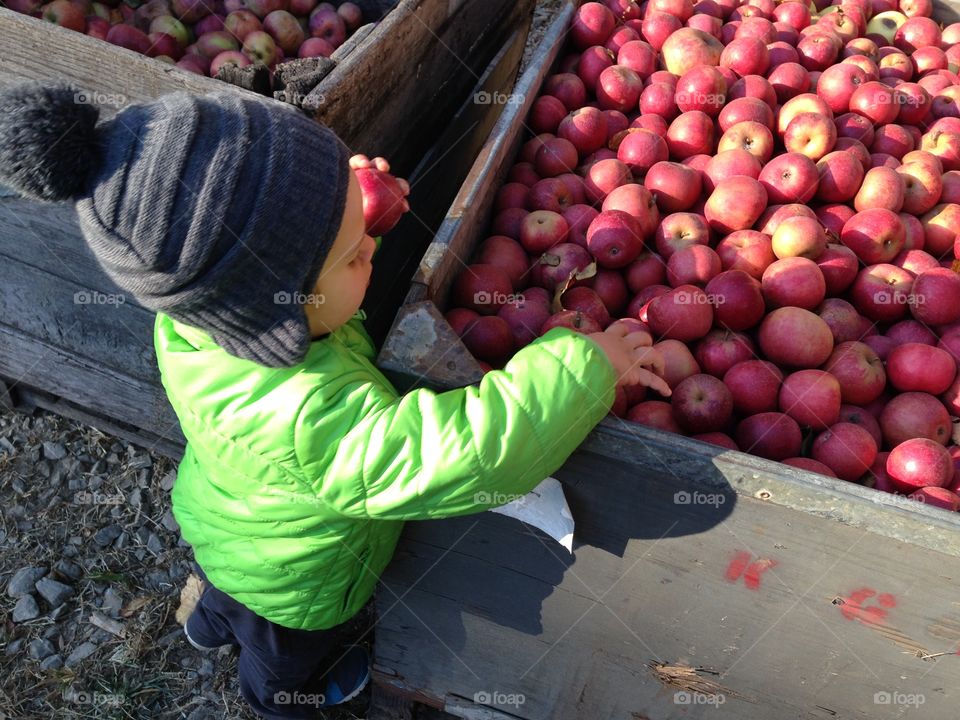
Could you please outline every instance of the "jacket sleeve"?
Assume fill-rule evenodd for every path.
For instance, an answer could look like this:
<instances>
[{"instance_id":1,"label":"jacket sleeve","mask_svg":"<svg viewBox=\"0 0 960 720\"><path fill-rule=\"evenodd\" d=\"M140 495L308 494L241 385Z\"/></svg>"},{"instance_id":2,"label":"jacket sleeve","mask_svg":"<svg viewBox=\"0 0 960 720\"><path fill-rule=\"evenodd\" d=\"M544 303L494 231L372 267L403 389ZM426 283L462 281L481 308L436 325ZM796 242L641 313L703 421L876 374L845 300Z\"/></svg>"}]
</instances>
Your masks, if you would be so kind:
<instances>
[{"instance_id":1,"label":"jacket sleeve","mask_svg":"<svg viewBox=\"0 0 960 720\"><path fill-rule=\"evenodd\" d=\"M378 403L366 396L362 405L372 408L344 433L314 477L305 477L320 500L344 516L403 520L437 518L482 511L508 502L525 493L560 467L598 422L608 413L614 398L616 377L611 365L594 341L565 329L554 329L516 354L502 371L489 371L478 385L440 393L422 389ZM301 462L322 451L324 439L313 429L308 408L298 424L296 446Z\"/></svg>"}]
</instances>

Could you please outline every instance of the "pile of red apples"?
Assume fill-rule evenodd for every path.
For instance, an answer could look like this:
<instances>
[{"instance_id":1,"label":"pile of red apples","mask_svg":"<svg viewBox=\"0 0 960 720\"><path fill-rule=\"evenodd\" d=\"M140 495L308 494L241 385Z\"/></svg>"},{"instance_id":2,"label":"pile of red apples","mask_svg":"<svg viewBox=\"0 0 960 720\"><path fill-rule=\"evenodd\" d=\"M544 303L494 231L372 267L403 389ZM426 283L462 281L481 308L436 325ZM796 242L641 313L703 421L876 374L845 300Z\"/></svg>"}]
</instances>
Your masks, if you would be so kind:
<instances>
[{"instance_id":1,"label":"pile of red apples","mask_svg":"<svg viewBox=\"0 0 960 720\"><path fill-rule=\"evenodd\" d=\"M363 21L361 9L352 2L339 3L339 7L316 0L141 0L54 0L45 4L38 0L1 0L7 8L68 28L163 61L194 73L215 77L222 66L230 64L242 67L262 62L272 71L277 63L290 59L309 57L329 57Z\"/></svg>"},{"instance_id":2,"label":"pile of red apples","mask_svg":"<svg viewBox=\"0 0 960 720\"><path fill-rule=\"evenodd\" d=\"M592 334L619 318L649 332L665 358L670 399L641 388L618 389L612 412L621 418L955 510L960 507L960 447L954 444L952 416L960 416L960 278L953 269L960 246L960 23L943 27L931 18L932 0L843 0L837 5L771 0L608 0L579 7L557 70L547 78L526 122L530 133L495 200L492 229L452 288L448 321L485 370L501 367L519 349L557 325Z\"/></svg>"}]
</instances>

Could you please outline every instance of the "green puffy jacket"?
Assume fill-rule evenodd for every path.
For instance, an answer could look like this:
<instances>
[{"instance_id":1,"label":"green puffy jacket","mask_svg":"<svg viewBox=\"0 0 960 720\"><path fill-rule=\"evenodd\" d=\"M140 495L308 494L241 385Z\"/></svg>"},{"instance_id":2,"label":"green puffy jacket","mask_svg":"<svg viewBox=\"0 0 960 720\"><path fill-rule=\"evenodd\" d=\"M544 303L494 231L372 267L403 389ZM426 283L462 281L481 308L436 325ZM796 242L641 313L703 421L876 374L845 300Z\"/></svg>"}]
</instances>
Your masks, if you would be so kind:
<instances>
[{"instance_id":1,"label":"green puffy jacket","mask_svg":"<svg viewBox=\"0 0 960 720\"><path fill-rule=\"evenodd\" d=\"M422 388L401 397L372 363L376 353L359 315L333 333L313 342L303 363L293 368L268 368L227 354L205 332L158 313L155 328L155 343L162 380L188 442L172 494L174 514L201 567L214 585L259 615L284 627L321 630L346 622L365 604L393 553L404 520L438 518L478 512L529 491L560 466L613 405L615 371L594 342L567 329L554 329L515 355L503 371L489 372L478 385L437 394Z\"/></svg>"}]
</instances>

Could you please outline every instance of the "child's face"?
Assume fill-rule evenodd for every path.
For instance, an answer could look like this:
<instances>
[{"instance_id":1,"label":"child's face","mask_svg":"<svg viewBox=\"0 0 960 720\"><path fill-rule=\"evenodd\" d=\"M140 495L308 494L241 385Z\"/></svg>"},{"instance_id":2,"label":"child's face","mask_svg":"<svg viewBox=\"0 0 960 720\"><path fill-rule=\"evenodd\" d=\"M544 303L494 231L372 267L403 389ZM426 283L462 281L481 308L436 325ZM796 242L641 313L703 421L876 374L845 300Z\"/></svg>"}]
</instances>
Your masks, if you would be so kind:
<instances>
[{"instance_id":1,"label":"child's face","mask_svg":"<svg viewBox=\"0 0 960 720\"><path fill-rule=\"evenodd\" d=\"M332 332L347 322L359 309L370 281L372 270L372 256L376 247L374 239L366 234L362 206L362 197L360 187L354 172L351 170L344 214L338 234L321 270L313 291L314 297L305 306L312 338Z\"/></svg>"}]
</instances>

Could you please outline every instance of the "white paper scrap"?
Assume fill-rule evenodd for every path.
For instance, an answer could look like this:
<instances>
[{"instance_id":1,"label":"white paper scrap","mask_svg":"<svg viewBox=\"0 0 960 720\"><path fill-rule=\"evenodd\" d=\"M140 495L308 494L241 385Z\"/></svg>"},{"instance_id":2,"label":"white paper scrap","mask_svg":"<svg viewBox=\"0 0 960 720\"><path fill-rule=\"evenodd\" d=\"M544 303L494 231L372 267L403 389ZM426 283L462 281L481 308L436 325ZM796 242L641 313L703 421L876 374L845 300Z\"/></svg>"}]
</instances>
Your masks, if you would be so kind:
<instances>
[{"instance_id":1,"label":"white paper scrap","mask_svg":"<svg viewBox=\"0 0 960 720\"><path fill-rule=\"evenodd\" d=\"M543 531L559 543L572 554L572 543L575 524L563 491L561 483L553 477L548 477L526 495L505 505L491 509L494 512L518 519Z\"/></svg>"}]
</instances>

